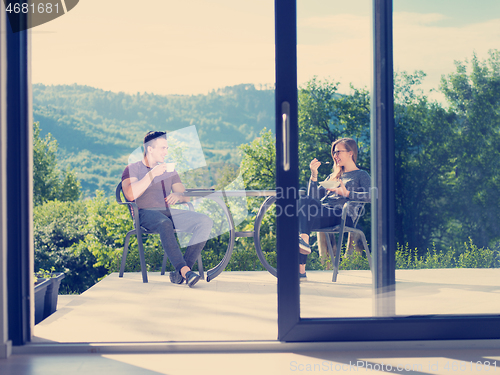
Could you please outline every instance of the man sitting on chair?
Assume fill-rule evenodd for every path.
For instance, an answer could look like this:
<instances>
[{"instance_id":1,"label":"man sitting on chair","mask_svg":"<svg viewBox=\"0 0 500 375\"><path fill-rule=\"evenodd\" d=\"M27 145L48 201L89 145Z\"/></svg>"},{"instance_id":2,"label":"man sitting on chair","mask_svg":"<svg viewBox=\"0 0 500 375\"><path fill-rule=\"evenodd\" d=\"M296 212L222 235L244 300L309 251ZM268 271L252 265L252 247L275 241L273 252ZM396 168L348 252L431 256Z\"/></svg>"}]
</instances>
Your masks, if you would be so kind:
<instances>
[{"instance_id":1,"label":"man sitting on chair","mask_svg":"<svg viewBox=\"0 0 500 375\"><path fill-rule=\"evenodd\" d=\"M141 226L151 231L159 233L163 248L175 270L170 273L171 283L182 284L185 279L188 287L193 287L201 277L191 269L203 249L212 229L213 222L208 216L191 211L171 208L177 202L186 202L190 199L181 195L185 189L178 174L175 170L167 172L167 164L163 161L168 152L168 146L166 132L149 131L144 138L144 156L142 160L127 166L122 175L122 187L125 197L130 201L135 201L139 209L139 217ZM174 229L193 234L183 256L174 233Z\"/></svg>"}]
</instances>

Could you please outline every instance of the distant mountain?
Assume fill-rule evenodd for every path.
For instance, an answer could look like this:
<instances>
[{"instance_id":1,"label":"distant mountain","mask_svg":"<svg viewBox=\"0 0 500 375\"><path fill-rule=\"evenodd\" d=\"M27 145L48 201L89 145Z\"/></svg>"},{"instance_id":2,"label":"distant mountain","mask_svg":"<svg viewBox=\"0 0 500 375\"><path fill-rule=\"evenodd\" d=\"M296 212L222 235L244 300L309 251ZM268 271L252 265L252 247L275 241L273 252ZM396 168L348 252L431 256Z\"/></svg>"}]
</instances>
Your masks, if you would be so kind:
<instances>
[{"instance_id":1,"label":"distant mountain","mask_svg":"<svg viewBox=\"0 0 500 375\"><path fill-rule=\"evenodd\" d=\"M214 184L224 164L239 162L237 147L256 138L264 127L274 129L274 91L270 89L258 90L254 85L244 84L223 88L205 95L182 96L176 95L163 96L145 93L132 95L101 90L87 86L71 85L49 86L36 83L33 87L33 102L34 120L40 122L42 136L50 132L57 140L59 144L60 163L65 167L75 169L80 179L86 195L93 195L94 190L101 189L111 193L119 180L131 152L141 145L145 133L150 130L162 130L171 131L195 125L201 142L210 173L210 184Z\"/></svg>"}]
</instances>

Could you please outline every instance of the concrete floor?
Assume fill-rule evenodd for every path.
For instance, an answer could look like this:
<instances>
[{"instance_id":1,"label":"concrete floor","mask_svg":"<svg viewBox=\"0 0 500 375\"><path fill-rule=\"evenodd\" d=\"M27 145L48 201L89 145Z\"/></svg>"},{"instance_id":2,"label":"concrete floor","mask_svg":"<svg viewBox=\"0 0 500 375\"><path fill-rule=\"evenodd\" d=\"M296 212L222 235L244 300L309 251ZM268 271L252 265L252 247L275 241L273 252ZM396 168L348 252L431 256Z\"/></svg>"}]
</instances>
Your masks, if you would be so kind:
<instances>
[{"instance_id":1,"label":"concrete floor","mask_svg":"<svg viewBox=\"0 0 500 375\"><path fill-rule=\"evenodd\" d=\"M294 344L277 342L276 279L266 272L225 272L208 284L201 280L195 288L170 284L167 276L149 273L149 284L143 284L139 273L127 274L121 279L114 273L79 296L60 296L58 311L35 327L33 344L14 349L11 358L0 361L0 375L65 374L267 374L356 372L383 373L449 374L500 373L500 340L478 341L354 343L316 343ZM449 270L397 270L396 315L500 313L500 270L453 269ZM341 271L337 283L331 283L331 271L308 271L308 280L301 283L301 317L316 317L371 316L371 273L367 271Z\"/></svg>"},{"instance_id":2,"label":"concrete floor","mask_svg":"<svg viewBox=\"0 0 500 375\"><path fill-rule=\"evenodd\" d=\"M210 344L195 352L109 354L90 353L84 354L15 354L7 359L0 359L0 374L5 375L110 375L118 374L149 375L174 375L219 374L256 375L359 373L379 374L384 373L409 374L500 374L500 341L475 342L436 342L372 343L368 345L363 343L338 344L332 343L318 343L300 344L295 346L284 343L284 347L271 350L264 344L258 349L260 343L255 343L254 350L240 352L229 349L222 351L210 351Z\"/></svg>"},{"instance_id":3,"label":"concrete floor","mask_svg":"<svg viewBox=\"0 0 500 375\"><path fill-rule=\"evenodd\" d=\"M266 272L225 272L209 283L201 281L194 288L170 283L168 277L155 273L149 273L149 283L143 284L140 273L130 273L121 278L116 274L112 274L79 296L60 296L57 312L35 326L33 342L137 342L178 341L277 340L277 279ZM443 270L397 270L396 301L396 314L401 316L427 314L474 314L481 313L500 314L500 269L447 269ZM331 271L308 271L308 280L301 283L301 317L359 317L372 316L372 281L370 271L340 271L337 283L331 283Z\"/></svg>"}]
</instances>

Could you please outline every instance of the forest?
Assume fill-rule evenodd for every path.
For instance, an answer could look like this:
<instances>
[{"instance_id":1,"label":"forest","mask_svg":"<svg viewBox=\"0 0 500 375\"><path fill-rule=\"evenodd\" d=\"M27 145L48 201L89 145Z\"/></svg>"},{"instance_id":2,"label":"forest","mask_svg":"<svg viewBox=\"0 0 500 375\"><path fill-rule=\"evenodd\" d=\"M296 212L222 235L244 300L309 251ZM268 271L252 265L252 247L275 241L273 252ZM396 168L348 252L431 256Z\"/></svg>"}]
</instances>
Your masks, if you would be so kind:
<instances>
[{"instance_id":1,"label":"forest","mask_svg":"<svg viewBox=\"0 0 500 375\"><path fill-rule=\"evenodd\" d=\"M106 149L96 160L128 153L130 145L140 142L140 132L119 132L120 124L133 124L143 132L156 117L184 121L180 127L191 124L188 118L207 125L199 134L203 147L215 155L218 150L228 150L227 159L209 159L222 166L213 187L224 189L240 174L246 189L269 189L275 187L275 141L272 129L274 124L272 90L257 90L247 84L214 92L204 97L165 98L149 95L143 104L128 103L135 109L129 117L122 113L131 97L83 87L38 87L38 96L43 91L49 98L36 98L38 114L44 109L53 115L51 126L35 115L35 149L42 150L36 155L58 155L35 163L44 174L35 177L35 267L46 269L55 268L68 273L66 292L80 292L109 272L116 272L123 247L124 235L132 224L127 212L115 203L108 188L89 195L81 191L85 182L79 170L67 160L89 151L82 146L94 138L93 150ZM500 267L499 205L500 201L500 51L492 50L486 60L480 60L473 54L471 58L456 62L455 71L443 75L438 89L443 95L445 102L431 101L419 87L425 79L425 72L397 72L394 77L395 141L396 154L395 177L397 268ZM309 176L308 165L311 159L330 160L330 143L340 137L348 136L356 139L359 146L358 166L370 172L370 95L366 88L351 87L347 95L335 81L313 78L299 90L299 151L300 185L305 187ZM249 239L238 239L228 270L262 270ZM206 268L215 265L223 255L228 235L211 238L202 257ZM274 219L270 213L263 222L263 248L270 263L276 261ZM148 268L156 271L161 266L162 250L158 240L151 236L148 240ZM352 259L344 259L341 267L353 269L367 268L366 259L358 255ZM308 263L308 269L321 269L328 266L318 256L315 244ZM72 100L91 103L93 110L75 109L69 114ZM64 125L81 135L82 142L64 138ZM239 98L239 105L248 116L244 118L234 115L235 96ZM178 100L170 113L166 110L155 117L161 107L171 100ZM361 219L369 242L370 212ZM261 203L248 200L248 214L255 213ZM138 271L138 260L131 255L127 270ZM108 175L111 187L116 184L121 165L113 176ZM320 179L331 173L327 165L320 167ZM220 128L224 134L214 138L211 127ZM241 222L241 231L251 227L251 219ZM80 98L72 91L89 92L88 98ZM188 105L196 100L202 103L196 110ZM110 108L100 103L98 97L108 104L115 103L116 107ZM205 123L201 118L202 114L212 114ZM234 134L228 129L241 129L243 134ZM209 102L219 103L211 110ZM241 155L241 162L235 157L238 151ZM46 174L53 177L45 182Z\"/></svg>"},{"instance_id":2,"label":"forest","mask_svg":"<svg viewBox=\"0 0 500 375\"><path fill-rule=\"evenodd\" d=\"M145 133L150 130L172 131L195 125L203 150L210 176L207 187L214 185L221 170L228 163L237 165L241 159L237 147L256 138L264 127L270 128L274 126L274 91L270 88L244 84L223 88L204 95L182 96L163 96L146 93L131 95L122 92L116 93L79 85L46 86L37 83L33 87L33 120L40 123L40 136L51 134L58 142L58 158L63 169L69 168L74 170L81 182L84 196L94 196L96 189L111 193L119 179L131 152L141 145Z\"/></svg>"}]
</instances>

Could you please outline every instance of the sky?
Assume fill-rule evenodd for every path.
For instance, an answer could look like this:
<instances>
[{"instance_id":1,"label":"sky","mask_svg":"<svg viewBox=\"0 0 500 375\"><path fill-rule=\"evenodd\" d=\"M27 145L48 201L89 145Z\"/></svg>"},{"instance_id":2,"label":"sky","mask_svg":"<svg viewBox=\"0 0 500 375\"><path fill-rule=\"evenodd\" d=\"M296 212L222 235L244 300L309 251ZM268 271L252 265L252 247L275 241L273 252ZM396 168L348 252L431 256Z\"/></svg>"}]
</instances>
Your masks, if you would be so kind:
<instances>
[{"instance_id":1,"label":"sky","mask_svg":"<svg viewBox=\"0 0 500 375\"><path fill-rule=\"evenodd\" d=\"M79 4L64 16L32 29L32 77L34 83L53 84L80 84L117 92L191 95L202 94L227 86L244 83L273 86L274 82L274 4L272 0L187 0L183 1L161 0L80 0ZM469 59L474 52L482 59L486 58L488 49L500 48L500 0L394 0L394 67L396 71L423 70L427 75L422 89L438 88L441 75L454 72L454 61ZM340 82L340 91L348 92L350 83L359 88L371 86L371 0L298 0L298 75L299 87L315 76Z\"/></svg>"}]
</instances>

